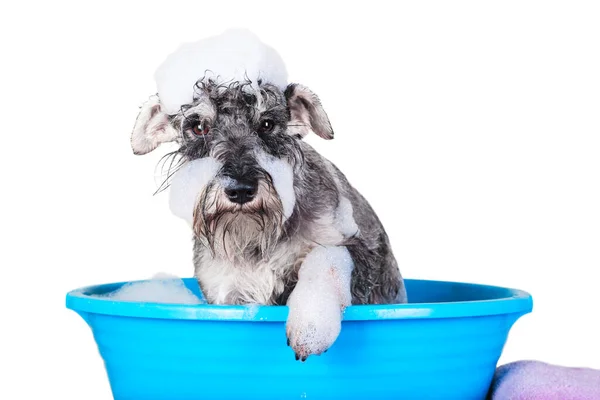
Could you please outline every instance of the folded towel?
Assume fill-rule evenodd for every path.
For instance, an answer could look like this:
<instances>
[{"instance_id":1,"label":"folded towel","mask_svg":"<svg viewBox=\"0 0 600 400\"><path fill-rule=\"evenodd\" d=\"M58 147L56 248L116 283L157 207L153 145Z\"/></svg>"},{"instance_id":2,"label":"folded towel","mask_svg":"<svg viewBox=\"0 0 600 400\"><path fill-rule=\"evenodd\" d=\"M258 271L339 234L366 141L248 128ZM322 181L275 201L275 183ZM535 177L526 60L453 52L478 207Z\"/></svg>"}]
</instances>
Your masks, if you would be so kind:
<instances>
[{"instance_id":1,"label":"folded towel","mask_svg":"<svg viewBox=\"0 0 600 400\"><path fill-rule=\"evenodd\" d=\"M600 400L600 370L585 368L562 367L535 361L519 361L501 366L497 369L491 386L489 400Z\"/></svg>"}]
</instances>

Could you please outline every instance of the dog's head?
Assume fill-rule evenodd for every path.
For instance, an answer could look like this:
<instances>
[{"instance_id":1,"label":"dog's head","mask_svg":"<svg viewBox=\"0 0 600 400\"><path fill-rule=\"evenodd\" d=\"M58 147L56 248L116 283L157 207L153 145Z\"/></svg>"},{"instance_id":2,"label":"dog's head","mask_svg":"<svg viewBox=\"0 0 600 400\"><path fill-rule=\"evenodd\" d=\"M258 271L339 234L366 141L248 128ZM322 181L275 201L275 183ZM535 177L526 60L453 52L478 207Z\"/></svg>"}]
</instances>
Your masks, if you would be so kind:
<instances>
[{"instance_id":1,"label":"dog's head","mask_svg":"<svg viewBox=\"0 0 600 400\"><path fill-rule=\"evenodd\" d=\"M164 111L158 96L154 96L142 107L133 131L131 142L134 154L146 154L165 142L176 142L179 148L172 154L179 157L178 167L202 159L212 159L217 167L195 198L192 223L196 235L214 251L229 257L247 252L263 257L282 234L285 222L295 207L294 180L301 179L301 167L304 161L300 142L310 131L325 139L333 139L333 133L329 120L316 95L301 85L291 84L284 90L265 82L234 82L230 84L220 84L205 78L196 83L193 103L183 105L177 114L169 115Z\"/></svg>"}]
</instances>

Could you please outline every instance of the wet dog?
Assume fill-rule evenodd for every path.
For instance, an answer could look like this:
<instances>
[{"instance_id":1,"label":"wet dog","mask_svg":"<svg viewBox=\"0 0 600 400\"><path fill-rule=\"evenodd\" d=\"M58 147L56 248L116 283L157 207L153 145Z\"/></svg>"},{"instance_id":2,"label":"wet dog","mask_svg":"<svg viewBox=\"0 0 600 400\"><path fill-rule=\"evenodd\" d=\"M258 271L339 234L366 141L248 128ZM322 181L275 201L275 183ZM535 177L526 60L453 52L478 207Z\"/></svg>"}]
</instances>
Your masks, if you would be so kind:
<instances>
[{"instance_id":1,"label":"wet dog","mask_svg":"<svg viewBox=\"0 0 600 400\"><path fill-rule=\"evenodd\" d=\"M204 77L196 83L192 102L184 105L173 115L165 111L158 96L154 96L142 107L133 131L131 141L134 154L146 154L165 142L176 142L179 148L170 155L177 158L174 169L205 176L193 196L188 218L194 232L193 257L196 277L208 301L217 304L246 304L289 305L289 315L286 327L288 342L300 360L326 351L336 339L341 329L342 311L350 304L406 303L404 283L383 226L365 198L352 187L342 172L302 140L309 132L328 140L334 138L330 122L317 96L304 86L289 83L285 90L262 80L223 83Z\"/></svg>"}]
</instances>

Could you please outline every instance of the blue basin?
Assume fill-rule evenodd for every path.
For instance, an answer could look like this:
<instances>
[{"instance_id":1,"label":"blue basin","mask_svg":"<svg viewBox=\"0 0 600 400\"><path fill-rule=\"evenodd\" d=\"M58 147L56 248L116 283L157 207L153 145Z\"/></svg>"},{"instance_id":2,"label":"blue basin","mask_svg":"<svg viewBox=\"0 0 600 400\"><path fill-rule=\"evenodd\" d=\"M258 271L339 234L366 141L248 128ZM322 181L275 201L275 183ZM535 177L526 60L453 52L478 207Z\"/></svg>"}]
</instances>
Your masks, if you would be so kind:
<instances>
[{"instance_id":1,"label":"blue basin","mask_svg":"<svg viewBox=\"0 0 600 400\"><path fill-rule=\"evenodd\" d=\"M403 399L484 400L509 331L517 319L532 310L532 298L528 293L514 289L465 283L419 280L405 280L410 304L350 306L345 311L341 334L328 352L320 356L312 356L304 363L295 360L294 353L286 344L285 325L288 309L284 306L238 306L162 304L118 301L94 296L114 291L127 282L86 287L68 293L65 305L83 317L90 327L105 365L114 398L118 400L271 399ZM196 280L183 279L187 287L201 297Z\"/></svg>"}]
</instances>

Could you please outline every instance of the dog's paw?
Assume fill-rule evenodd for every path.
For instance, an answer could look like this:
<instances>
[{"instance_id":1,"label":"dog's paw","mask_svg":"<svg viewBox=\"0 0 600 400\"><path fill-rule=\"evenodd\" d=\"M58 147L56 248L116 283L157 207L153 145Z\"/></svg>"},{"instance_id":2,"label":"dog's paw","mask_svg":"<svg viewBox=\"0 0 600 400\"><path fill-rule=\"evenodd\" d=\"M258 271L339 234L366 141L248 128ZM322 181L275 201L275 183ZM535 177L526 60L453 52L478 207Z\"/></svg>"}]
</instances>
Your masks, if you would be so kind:
<instances>
[{"instance_id":1,"label":"dog's paw","mask_svg":"<svg viewBox=\"0 0 600 400\"><path fill-rule=\"evenodd\" d=\"M292 293L288 301L289 311L288 319L286 325L286 332L289 346L293 349L297 360L305 361L311 355L319 355L326 351L336 341L341 329L342 311L338 302L332 301L325 296L321 299L314 298L310 301L306 302L299 293Z\"/></svg>"}]
</instances>

